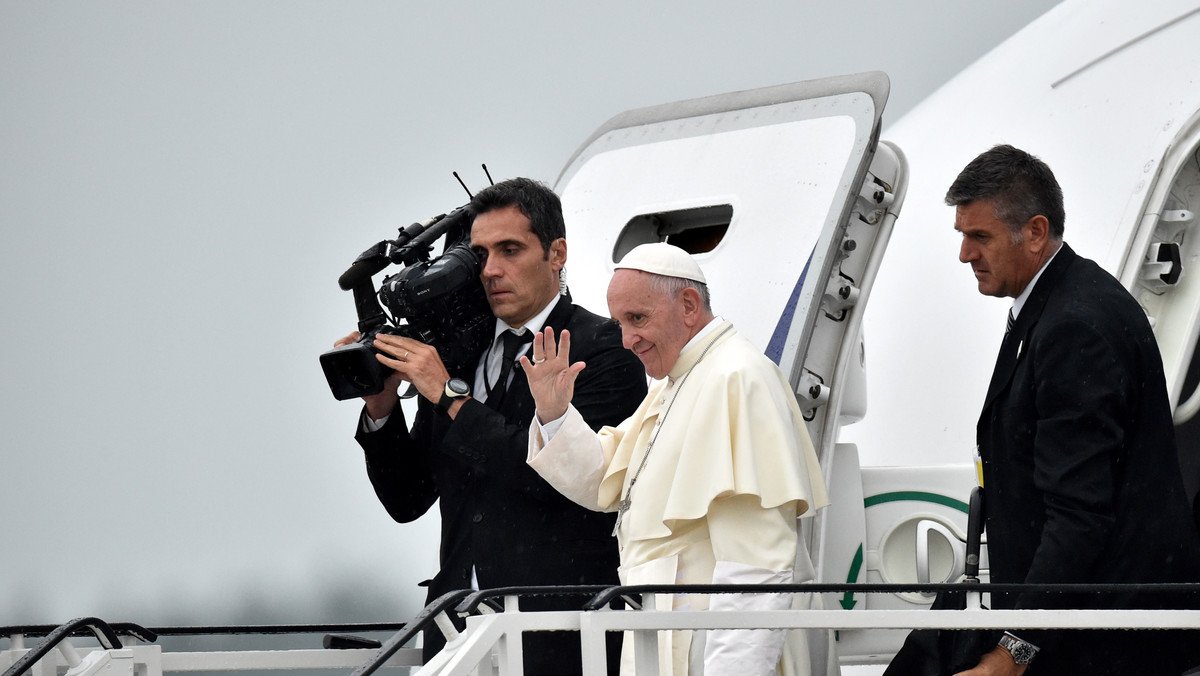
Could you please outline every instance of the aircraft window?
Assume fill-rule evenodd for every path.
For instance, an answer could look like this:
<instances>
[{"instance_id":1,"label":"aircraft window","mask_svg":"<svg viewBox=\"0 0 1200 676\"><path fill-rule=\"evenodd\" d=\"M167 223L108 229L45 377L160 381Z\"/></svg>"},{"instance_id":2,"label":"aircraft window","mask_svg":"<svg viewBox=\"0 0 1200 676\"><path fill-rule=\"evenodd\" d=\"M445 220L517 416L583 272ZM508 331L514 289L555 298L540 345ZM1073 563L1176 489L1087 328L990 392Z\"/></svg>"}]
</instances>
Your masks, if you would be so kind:
<instances>
[{"instance_id":1,"label":"aircraft window","mask_svg":"<svg viewBox=\"0 0 1200 676\"><path fill-rule=\"evenodd\" d=\"M631 219L623 228L616 240L613 252L613 261L617 262L629 251L640 244L658 242L667 242L694 254L712 251L723 239L732 220L733 212L732 204L718 205L639 215Z\"/></svg>"}]
</instances>

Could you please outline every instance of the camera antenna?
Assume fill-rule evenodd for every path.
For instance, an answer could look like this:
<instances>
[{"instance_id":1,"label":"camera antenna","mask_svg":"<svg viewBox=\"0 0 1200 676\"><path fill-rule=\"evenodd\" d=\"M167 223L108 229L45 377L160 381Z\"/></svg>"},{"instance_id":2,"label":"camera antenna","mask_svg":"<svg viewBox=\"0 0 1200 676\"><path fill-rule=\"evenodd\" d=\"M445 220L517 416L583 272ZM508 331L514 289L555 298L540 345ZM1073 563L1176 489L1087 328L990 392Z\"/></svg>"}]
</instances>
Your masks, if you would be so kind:
<instances>
[{"instance_id":1,"label":"camera antenna","mask_svg":"<svg viewBox=\"0 0 1200 676\"><path fill-rule=\"evenodd\" d=\"M452 174L456 178L467 194L469 199L473 199L473 195L467 187L464 182L456 171L453 171Z\"/></svg>"},{"instance_id":2,"label":"camera antenna","mask_svg":"<svg viewBox=\"0 0 1200 676\"><path fill-rule=\"evenodd\" d=\"M485 164L481 164L483 170L489 181L490 185L495 185L494 181L491 176Z\"/></svg>"}]
</instances>

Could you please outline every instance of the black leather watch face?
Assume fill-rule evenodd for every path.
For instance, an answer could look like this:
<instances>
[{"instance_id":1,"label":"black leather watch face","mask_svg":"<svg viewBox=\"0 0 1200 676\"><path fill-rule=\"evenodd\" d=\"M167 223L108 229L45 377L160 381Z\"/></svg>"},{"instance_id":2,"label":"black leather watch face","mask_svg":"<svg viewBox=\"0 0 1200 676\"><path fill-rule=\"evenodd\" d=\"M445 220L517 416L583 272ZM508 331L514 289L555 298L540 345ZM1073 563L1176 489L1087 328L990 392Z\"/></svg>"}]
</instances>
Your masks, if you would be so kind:
<instances>
[{"instance_id":1,"label":"black leather watch face","mask_svg":"<svg viewBox=\"0 0 1200 676\"><path fill-rule=\"evenodd\" d=\"M466 396L470 391L470 387L464 380L457 378L452 378L447 382L446 389L456 397Z\"/></svg>"}]
</instances>

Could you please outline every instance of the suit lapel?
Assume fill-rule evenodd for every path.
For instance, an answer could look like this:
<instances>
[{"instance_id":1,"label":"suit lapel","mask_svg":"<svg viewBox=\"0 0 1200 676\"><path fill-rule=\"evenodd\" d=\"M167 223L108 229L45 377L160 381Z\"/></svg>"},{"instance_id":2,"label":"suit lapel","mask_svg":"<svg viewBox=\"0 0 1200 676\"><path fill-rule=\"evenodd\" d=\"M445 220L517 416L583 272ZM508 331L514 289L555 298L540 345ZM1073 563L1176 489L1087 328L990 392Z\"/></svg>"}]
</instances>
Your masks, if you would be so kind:
<instances>
[{"instance_id":1,"label":"suit lapel","mask_svg":"<svg viewBox=\"0 0 1200 676\"><path fill-rule=\"evenodd\" d=\"M1002 342L985 400L983 409L985 413L999 394L1006 388L1011 381L1017 365L1026 350L1030 335L1040 318L1049 297L1057 286L1064 272L1077 256L1064 242L1062 247L1048 267L1042 274L1024 305L1011 330Z\"/></svg>"},{"instance_id":2,"label":"suit lapel","mask_svg":"<svg viewBox=\"0 0 1200 676\"><path fill-rule=\"evenodd\" d=\"M1000 391L1002 391L1011 379L1019 356L1019 351L1023 349L1024 334L1020 329L1021 320L1019 319L1002 343L989 385L984 405L984 411L988 408ZM1021 318L1026 316L1022 311Z\"/></svg>"}]
</instances>

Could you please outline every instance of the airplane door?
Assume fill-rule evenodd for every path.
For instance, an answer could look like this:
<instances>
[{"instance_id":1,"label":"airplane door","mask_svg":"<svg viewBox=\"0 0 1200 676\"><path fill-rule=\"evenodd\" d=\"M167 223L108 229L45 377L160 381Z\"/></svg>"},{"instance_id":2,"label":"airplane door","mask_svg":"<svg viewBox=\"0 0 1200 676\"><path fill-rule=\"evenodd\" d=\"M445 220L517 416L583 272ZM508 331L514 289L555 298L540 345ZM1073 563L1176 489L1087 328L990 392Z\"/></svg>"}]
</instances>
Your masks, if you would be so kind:
<instances>
[{"instance_id":1,"label":"airplane door","mask_svg":"<svg viewBox=\"0 0 1200 676\"><path fill-rule=\"evenodd\" d=\"M596 312L606 311L605 290L615 262L636 244L666 240L691 252L706 272L715 312L731 321L788 375L818 452L834 506L803 520L803 532L821 581L859 581L849 570L865 571L863 544L868 538L864 486L853 447L837 444L838 427L865 415L863 342L859 338L862 313L893 225L902 204L907 177L905 158L898 148L878 141L881 116L891 84L883 73L865 73L698 99L623 113L602 126L571 158L555 186L563 201L568 233L568 278L575 300ZM932 544L950 529L927 524L918 526Z\"/></svg>"},{"instance_id":2,"label":"airplane door","mask_svg":"<svg viewBox=\"0 0 1200 676\"><path fill-rule=\"evenodd\" d=\"M1200 402L1200 289L1200 277L1195 267L1200 258L1200 238L1195 236L1200 212L1200 110L1196 110L1184 124L1161 125L1165 133L1156 141L1162 150L1158 173L1150 185L1143 204L1134 204L1128 217L1137 220L1134 242L1122 267L1120 279L1142 305L1152 323L1162 358L1169 393L1174 410L1174 419L1182 473L1188 497L1200 507Z\"/></svg>"},{"instance_id":3,"label":"airplane door","mask_svg":"<svg viewBox=\"0 0 1200 676\"><path fill-rule=\"evenodd\" d=\"M866 270L878 234L887 232L894 190L867 172L876 154L881 112L890 86L884 73L871 73L798 83L680 102L620 114L601 127L570 159L555 186L563 201L568 233L568 282L576 301L600 313L607 309L605 293L616 260L639 243L665 240L692 252L708 277L715 311L730 320L799 383L801 363L831 277L838 268ZM860 278L832 290L847 318L862 299ZM875 224L855 219L864 229L853 243L844 243L855 211Z\"/></svg>"}]
</instances>

